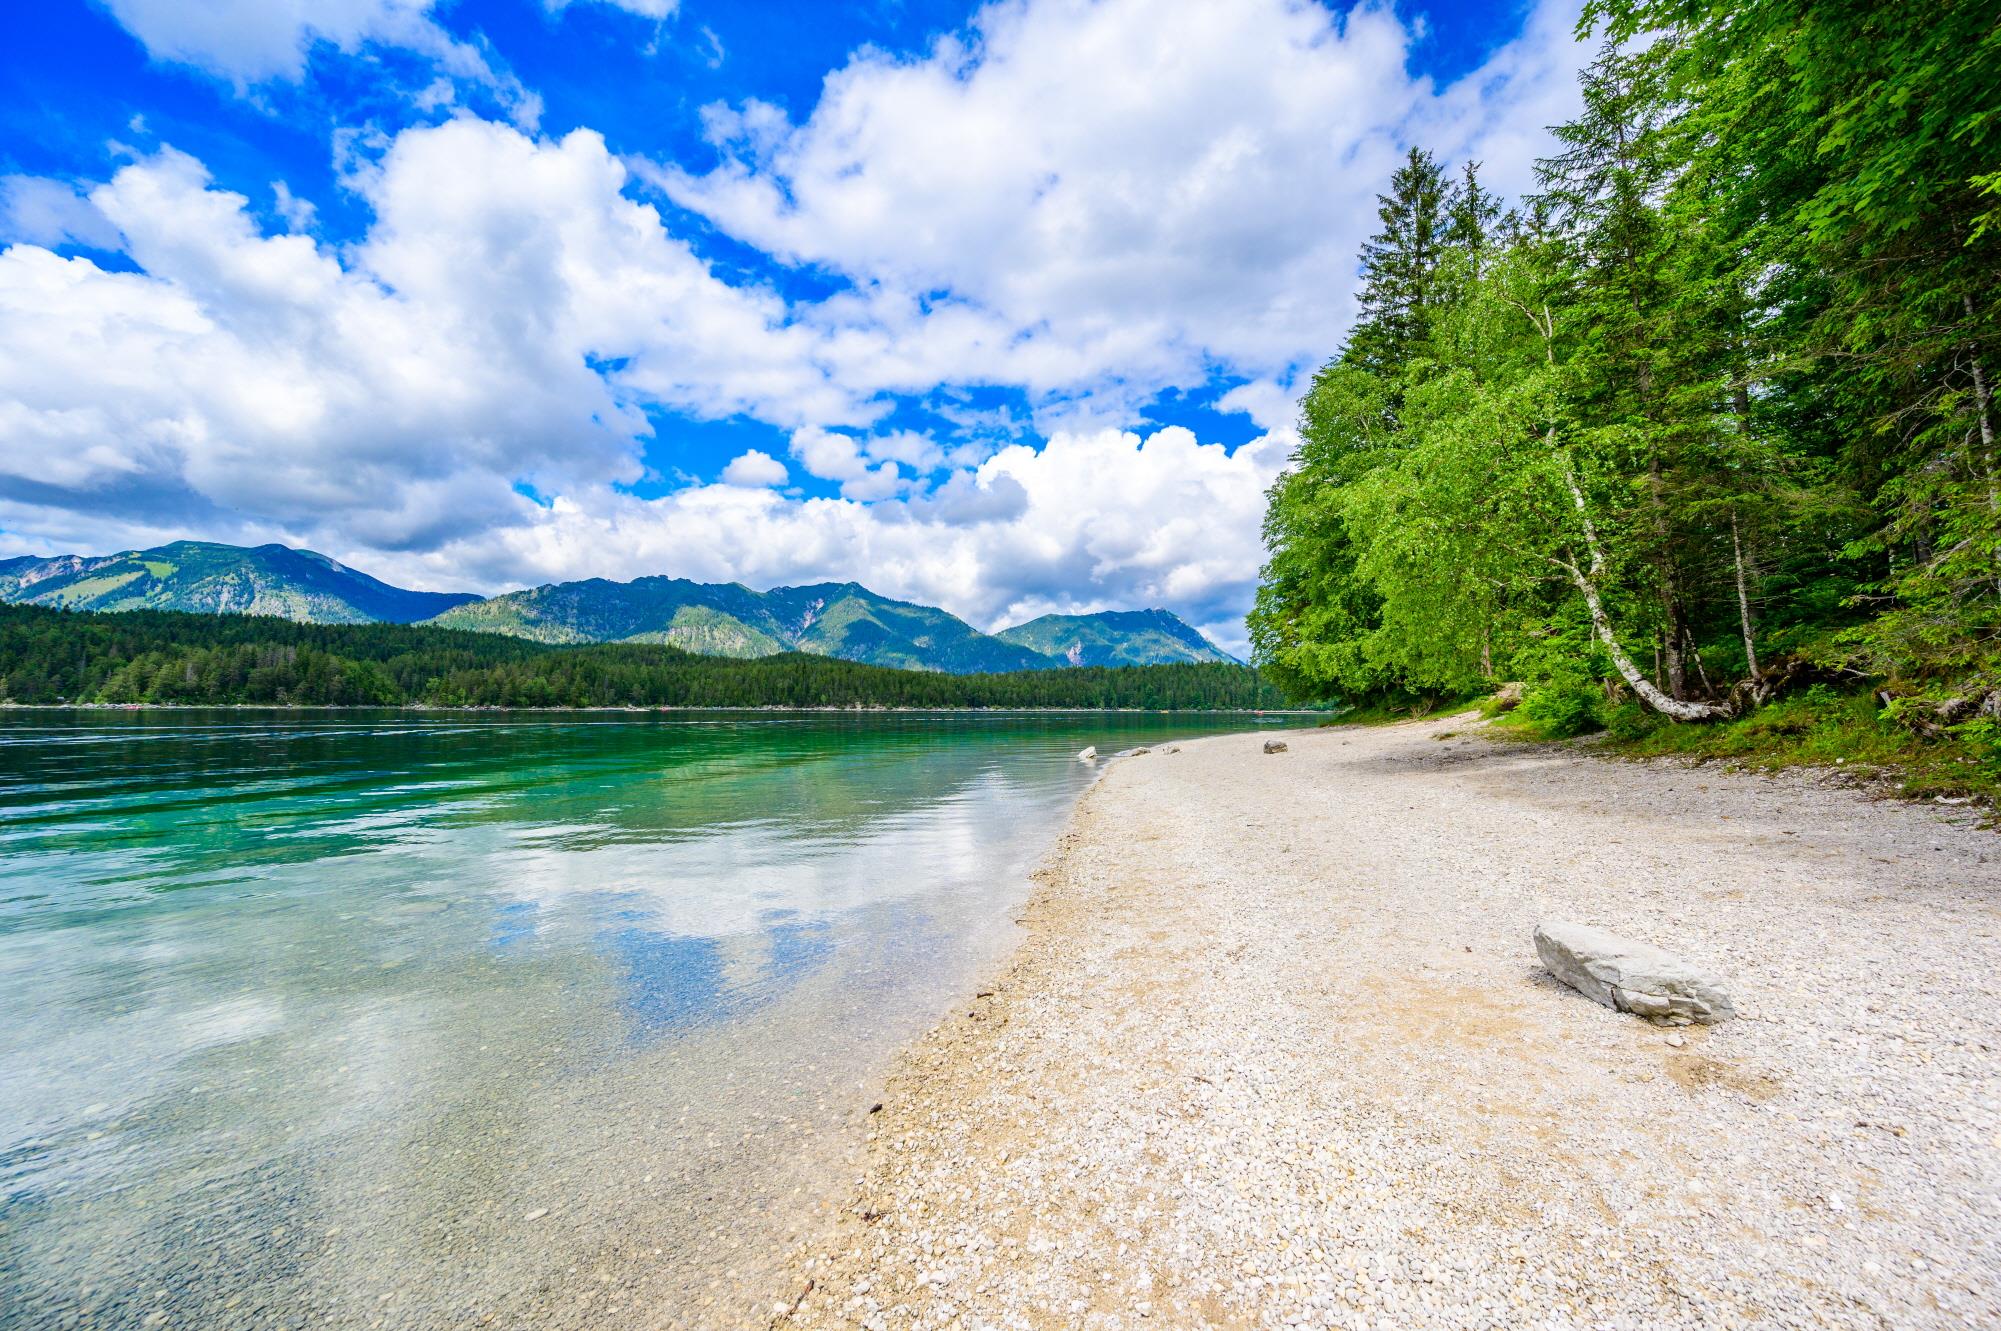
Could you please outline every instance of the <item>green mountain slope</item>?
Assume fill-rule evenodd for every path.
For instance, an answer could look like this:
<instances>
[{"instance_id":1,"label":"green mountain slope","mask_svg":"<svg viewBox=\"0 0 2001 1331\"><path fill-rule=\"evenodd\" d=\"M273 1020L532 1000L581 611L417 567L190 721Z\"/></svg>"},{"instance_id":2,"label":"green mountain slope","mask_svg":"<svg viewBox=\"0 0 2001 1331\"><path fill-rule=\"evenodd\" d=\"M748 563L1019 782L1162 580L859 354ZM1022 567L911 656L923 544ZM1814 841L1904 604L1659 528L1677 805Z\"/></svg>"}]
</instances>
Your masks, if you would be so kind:
<instances>
[{"instance_id":1,"label":"green mountain slope","mask_svg":"<svg viewBox=\"0 0 2001 1331\"><path fill-rule=\"evenodd\" d=\"M642 577L626 584L600 579L548 585L453 608L432 621L443 627L502 633L543 642L567 644L617 642L660 643L706 654L750 658L795 651L896 668L979 674L1059 665L1035 650L996 641L940 609L884 598L855 583L781 587L762 594L737 584L706 584L664 577Z\"/></svg>"},{"instance_id":2,"label":"green mountain slope","mask_svg":"<svg viewBox=\"0 0 2001 1331\"><path fill-rule=\"evenodd\" d=\"M1035 650L1000 642L941 609L884 598L855 583L776 588L765 595L796 649L864 663L910 669L929 669L961 674L1045 668L1057 664Z\"/></svg>"},{"instance_id":3,"label":"green mountain slope","mask_svg":"<svg viewBox=\"0 0 2001 1331\"><path fill-rule=\"evenodd\" d=\"M635 633L620 641L638 643L654 642L705 655L750 659L779 654L788 650L784 643L770 634L726 612L708 606L689 605L676 609L665 631Z\"/></svg>"},{"instance_id":4,"label":"green mountain slope","mask_svg":"<svg viewBox=\"0 0 2001 1331\"><path fill-rule=\"evenodd\" d=\"M1182 662L1232 662L1236 659L1216 647L1186 622L1163 608L1142 611L1107 612L1085 615L1048 615L995 633L997 639L1058 658L1068 665L1095 666L1140 665Z\"/></svg>"},{"instance_id":5,"label":"green mountain slope","mask_svg":"<svg viewBox=\"0 0 2001 1331\"><path fill-rule=\"evenodd\" d=\"M788 650L788 642L761 595L738 584L707 584L656 575L623 583L600 579L546 585L459 606L435 618L438 626L513 635L549 643L644 642L665 644L707 654L747 658L770 655Z\"/></svg>"},{"instance_id":6,"label":"green mountain slope","mask_svg":"<svg viewBox=\"0 0 2001 1331\"><path fill-rule=\"evenodd\" d=\"M273 544L252 548L183 540L151 549L101 556L64 555L46 559L18 558L0 562L0 601L93 611L159 610L266 615L318 623L414 622L476 598L470 594L413 591L391 586L319 554Z\"/></svg>"},{"instance_id":7,"label":"green mountain slope","mask_svg":"<svg viewBox=\"0 0 2001 1331\"><path fill-rule=\"evenodd\" d=\"M799 652L885 667L968 674L1047 669L1063 665L1113 666L1232 660L1166 610L1045 617L991 636L939 608L885 598L856 583L827 583L757 592L740 584L710 584L658 576L625 582L597 579L551 584L489 598L398 589L313 552L272 545L250 548L191 541L106 556L0 559L0 601L76 610L111 611L153 610L274 616L309 623L428 622L444 628L499 634L549 645L658 644L710 656L750 659Z\"/></svg>"}]
</instances>

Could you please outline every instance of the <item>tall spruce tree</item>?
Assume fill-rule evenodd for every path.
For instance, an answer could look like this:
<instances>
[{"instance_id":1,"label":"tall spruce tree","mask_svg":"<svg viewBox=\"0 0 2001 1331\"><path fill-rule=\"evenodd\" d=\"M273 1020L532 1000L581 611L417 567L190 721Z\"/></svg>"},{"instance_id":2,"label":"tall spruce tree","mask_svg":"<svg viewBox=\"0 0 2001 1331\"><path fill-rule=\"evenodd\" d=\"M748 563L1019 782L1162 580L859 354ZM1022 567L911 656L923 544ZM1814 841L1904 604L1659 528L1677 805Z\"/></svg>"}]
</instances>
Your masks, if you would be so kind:
<instances>
[{"instance_id":1,"label":"tall spruce tree","mask_svg":"<svg viewBox=\"0 0 2001 1331\"><path fill-rule=\"evenodd\" d=\"M1444 237L1447 246L1473 257L1476 261L1487 246L1501 213L1499 199L1482 185L1478 177L1479 163L1470 161L1463 165L1461 175L1451 189L1446 206L1447 220Z\"/></svg>"},{"instance_id":2,"label":"tall spruce tree","mask_svg":"<svg viewBox=\"0 0 2001 1331\"><path fill-rule=\"evenodd\" d=\"M1444 171L1429 152L1413 146L1391 179L1389 192L1378 196L1379 231L1362 247L1361 317L1350 336L1346 353L1349 362L1379 373L1395 374L1424 347L1430 313L1438 297L1438 269L1446 241L1448 189Z\"/></svg>"}]
</instances>

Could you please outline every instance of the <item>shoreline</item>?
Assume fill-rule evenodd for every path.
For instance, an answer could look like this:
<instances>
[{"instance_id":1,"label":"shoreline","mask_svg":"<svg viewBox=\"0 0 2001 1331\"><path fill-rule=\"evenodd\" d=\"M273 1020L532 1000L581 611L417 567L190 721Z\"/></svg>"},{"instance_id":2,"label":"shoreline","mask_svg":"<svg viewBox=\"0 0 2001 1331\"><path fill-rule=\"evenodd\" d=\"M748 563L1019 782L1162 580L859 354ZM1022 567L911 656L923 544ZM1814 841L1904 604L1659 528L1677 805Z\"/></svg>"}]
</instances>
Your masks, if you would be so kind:
<instances>
[{"instance_id":1,"label":"shoreline","mask_svg":"<svg viewBox=\"0 0 2001 1331\"><path fill-rule=\"evenodd\" d=\"M1992 1013L2001 992L2001 855L1965 813L1884 802L1798 772L1772 777L1620 761L1565 747L1495 743L1464 715L1391 725L1286 732L1290 753L1263 756L1257 734L1211 737L1115 763L1081 796L1020 913L1026 935L979 992L896 1059L872 1118L861 1181L828 1240L802 1252L772 1306L775 1327L1196 1326L1799 1325L1948 1327L2001 1318L2001 1230L1989 1210L2001 1137ZM1722 1026L1663 1032L1556 985L1537 965L1528 932L1545 915L1586 920L1668 947L1724 975L1743 1015Z\"/></svg>"},{"instance_id":2,"label":"shoreline","mask_svg":"<svg viewBox=\"0 0 2001 1331\"><path fill-rule=\"evenodd\" d=\"M0 712L197 712L201 711L413 713L455 715L582 714L639 715L689 713L842 715L892 714L997 716L1084 715L1164 715L1306 717L1328 715L1312 709L1259 709L1237 708L1193 709L1051 707L988 708L972 707L844 706L692 706L678 705L577 707L436 706L419 704L375 705L240 703L186 704L162 703L128 704L116 703L48 704L0 702Z\"/></svg>"}]
</instances>

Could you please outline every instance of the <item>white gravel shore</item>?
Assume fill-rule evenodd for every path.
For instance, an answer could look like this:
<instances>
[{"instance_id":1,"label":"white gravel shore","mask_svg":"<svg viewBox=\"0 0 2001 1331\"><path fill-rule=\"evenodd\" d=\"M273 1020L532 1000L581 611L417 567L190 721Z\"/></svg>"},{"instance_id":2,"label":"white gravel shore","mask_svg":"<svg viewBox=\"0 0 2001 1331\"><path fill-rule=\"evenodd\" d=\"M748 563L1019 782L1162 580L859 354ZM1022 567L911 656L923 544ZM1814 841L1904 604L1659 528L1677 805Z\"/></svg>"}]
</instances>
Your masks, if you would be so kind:
<instances>
[{"instance_id":1,"label":"white gravel shore","mask_svg":"<svg viewBox=\"0 0 2001 1331\"><path fill-rule=\"evenodd\" d=\"M1461 719L1287 733L1289 752L1264 755L1261 734L1227 735L1119 761L1082 801L1026 909L1027 938L992 985L906 1054L883 1096L854 1203L773 1312L774 1324L804 1327L1896 1327L2001 1327L2001 840L1961 812L1879 802L1806 776L1771 778L1609 760L1569 748L1500 744ZM1742 1018L1672 1033L1596 1006L1542 972L1529 939L1542 916L1570 917L1665 946L1726 979Z\"/></svg>"}]
</instances>

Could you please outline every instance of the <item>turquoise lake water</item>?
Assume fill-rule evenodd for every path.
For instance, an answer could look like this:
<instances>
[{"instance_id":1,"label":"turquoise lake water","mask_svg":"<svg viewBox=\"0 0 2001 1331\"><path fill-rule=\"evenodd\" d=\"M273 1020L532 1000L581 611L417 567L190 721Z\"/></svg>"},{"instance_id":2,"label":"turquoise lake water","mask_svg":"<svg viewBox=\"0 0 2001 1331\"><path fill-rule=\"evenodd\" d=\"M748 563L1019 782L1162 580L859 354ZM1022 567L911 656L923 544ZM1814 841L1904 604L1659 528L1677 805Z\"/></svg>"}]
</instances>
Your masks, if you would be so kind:
<instances>
[{"instance_id":1,"label":"turquoise lake water","mask_svg":"<svg viewBox=\"0 0 2001 1331\"><path fill-rule=\"evenodd\" d=\"M1105 716L288 713L16 713L0 718L0 1327L734 1326L769 1289L790 1246L845 1196L874 1076L1004 952L1028 876L1094 771L1073 755L1255 725L1253 717Z\"/></svg>"}]
</instances>

